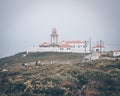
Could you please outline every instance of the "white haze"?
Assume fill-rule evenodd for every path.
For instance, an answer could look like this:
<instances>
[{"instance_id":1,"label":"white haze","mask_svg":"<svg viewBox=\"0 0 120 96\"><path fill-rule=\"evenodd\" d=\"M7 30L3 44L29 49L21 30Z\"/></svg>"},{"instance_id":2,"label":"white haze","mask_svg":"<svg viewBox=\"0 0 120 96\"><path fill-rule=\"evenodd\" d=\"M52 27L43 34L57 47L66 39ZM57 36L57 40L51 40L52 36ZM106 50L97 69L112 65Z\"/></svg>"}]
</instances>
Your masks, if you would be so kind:
<instances>
[{"instance_id":1,"label":"white haze","mask_svg":"<svg viewBox=\"0 0 120 96\"><path fill-rule=\"evenodd\" d=\"M35 45L33 46L37 46L41 43L45 41L49 42L50 40L50 35L53 27L55 27L56 28L59 35L59 41L64 40L89 40L89 37L93 38L92 39L92 44L94 44L99 40L103 40L106 46L106 50L120 49L120 38L119 40L120 32L120 4L120 0L0 0L0 57L8 56L9 55L24 51L29 47Z\"/></svg>"}]
</instances>

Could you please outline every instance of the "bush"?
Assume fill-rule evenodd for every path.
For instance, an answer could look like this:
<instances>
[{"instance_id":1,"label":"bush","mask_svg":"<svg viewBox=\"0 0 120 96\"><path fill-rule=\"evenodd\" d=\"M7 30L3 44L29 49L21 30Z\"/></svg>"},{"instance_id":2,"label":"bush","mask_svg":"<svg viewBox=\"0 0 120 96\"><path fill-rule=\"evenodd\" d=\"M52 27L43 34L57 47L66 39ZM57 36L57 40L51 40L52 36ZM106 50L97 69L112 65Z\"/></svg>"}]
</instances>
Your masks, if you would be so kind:
<instances>
[{"instance_id":1,"label":"bush","mask_svg":"<svg viewBox=\"0 0 120 96\"><path fill-rule=\"evenodd\" d=\"M46 92L46 96L63 96L64 92L65 91L57 87L53 87L55 88L47 88L49 89L45 90Z\"/></svg>"},{"instance_id":2,"label":"bush","mask_svg":"<svg viewBox=\"0 0 120 96\"><path fill-rule=\"evenodd\" d=\"M26 87L25 85L20 82L18 83L14 83L12 84L10 83L7 88L5 93L11 93L9 94L15 93L16 94L20 92L23 92Z\"/></svg>"}]
</instances>

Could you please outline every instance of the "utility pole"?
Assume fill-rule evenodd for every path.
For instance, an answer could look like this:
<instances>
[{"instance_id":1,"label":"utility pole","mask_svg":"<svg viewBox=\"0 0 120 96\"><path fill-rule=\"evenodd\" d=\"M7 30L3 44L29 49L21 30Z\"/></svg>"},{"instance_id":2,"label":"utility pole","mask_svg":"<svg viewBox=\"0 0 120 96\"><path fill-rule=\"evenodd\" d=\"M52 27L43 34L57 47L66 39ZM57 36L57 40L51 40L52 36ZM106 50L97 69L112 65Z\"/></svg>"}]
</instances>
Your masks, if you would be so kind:
<instances>
[{"instance_id":1,"label":"utility pole","mask_svg":"<svg viewBox=\"0 0 120 96\"><path fill-rule=\"evenodd\" d=\"M102 40L100 40L100 54L102 51Z\"/></svg>"},{"instance_id":2,"label":"utility pole","mask_svg":"<svg viewBox=\"0 0 120 96\"><path fill-rule=\"evenodd\" d=\"M102 43L103 47L104 45L104 40Z\"/></svg>"},{"instance_id":3,"label":"utility pole","mask_svg":"<svg viewBox=\"0 0 120 96\"><path fill-rule=\"evenodd\" d=\"M92 50L91 49L91 38L89 38L89 46L90 54Z\"/></svg>"},{"instance_id":4,"label":"utility pole","mask_svg":"<svg viewBox=\"0 0 120 96\"><path fill-rule=\"evenodd\" d=\"M85 49L84 58L86 55L86 47L87 45L85 40L85 47L84 45Z\"/></svg>"}]
</instances>

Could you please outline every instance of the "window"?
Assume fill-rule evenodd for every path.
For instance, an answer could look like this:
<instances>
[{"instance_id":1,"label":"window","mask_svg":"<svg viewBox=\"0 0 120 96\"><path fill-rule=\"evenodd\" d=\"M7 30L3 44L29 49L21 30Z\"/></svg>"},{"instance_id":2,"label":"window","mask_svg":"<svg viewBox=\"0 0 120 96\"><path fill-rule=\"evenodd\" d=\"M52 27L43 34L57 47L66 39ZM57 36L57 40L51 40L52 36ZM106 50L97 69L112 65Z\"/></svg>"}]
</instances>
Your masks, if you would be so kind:
<instances>
[{"instance_id":1,"label":"window","mask_svg":"<svg viewBox=\"0 0 120 96\"><path fill-rule=\"evenodd\" d=\"M71 50L71 48L67 48L67 50Z\"/></svg>"},{"instance_id":2,"label":"window","mask_svg":"<svg viewBox=\"0 0 120 96\"><path fill-rule=\"evenodd\" d=\"M75 45L74 45L71 47L75 48Z\"/></svg>"},{"instance_id":3,"label":"window","mask_svg":"<svg viewBox=\"0 0 120 96\"><path fill-rule=\"evenodd\" d=\"M96 52L99 52L101 50L97 49L96 48Z\"/></svg>"},{"instance_id":4,"label":"window","mask_svg":"<svg viewBox=\"0 0 120 96\"><path fill-rule=\"evenodd\" d=\"M60 50L64 50L64 48L60 48Z\"/></svg>"}]
</instances>

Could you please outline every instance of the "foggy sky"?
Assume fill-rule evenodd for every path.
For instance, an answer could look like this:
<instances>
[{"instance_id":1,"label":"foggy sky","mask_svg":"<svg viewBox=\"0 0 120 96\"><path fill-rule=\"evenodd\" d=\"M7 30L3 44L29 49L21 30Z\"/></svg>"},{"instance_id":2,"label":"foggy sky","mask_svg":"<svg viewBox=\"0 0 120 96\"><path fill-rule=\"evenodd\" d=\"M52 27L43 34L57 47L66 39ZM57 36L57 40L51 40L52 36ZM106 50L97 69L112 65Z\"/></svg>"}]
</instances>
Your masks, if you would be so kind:
<instances>
[{"instance_id":1,"label":"foggy sky","mask_svg":"<svg viewBox=\"0 0 120 96\"><path fill-rule=\"evenodd\" d=\"M59 36L59 42L62 40L89 40L89 37L93 38L92 39L93 45L96 41L100 40L103 40L106 46L106 48L111 50L114 49L120 49L120 38L119 40L120 34L120 0L0 0L0 57L2 57L14 54L19 52L26 51L27 48L33 46L37 46L41 43L45 41L48 42L50 41L50 35L53 27L54 28L55 27Z\"/></svg>"}]
</instances>

